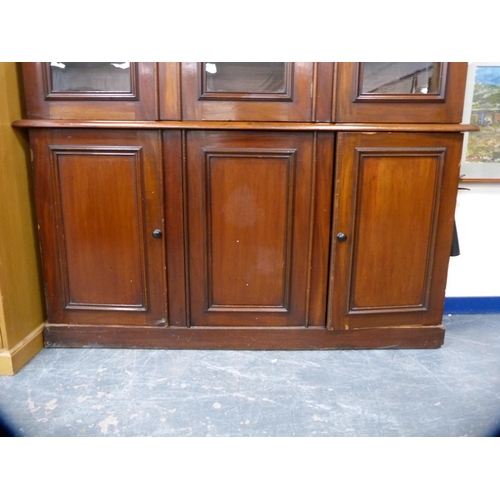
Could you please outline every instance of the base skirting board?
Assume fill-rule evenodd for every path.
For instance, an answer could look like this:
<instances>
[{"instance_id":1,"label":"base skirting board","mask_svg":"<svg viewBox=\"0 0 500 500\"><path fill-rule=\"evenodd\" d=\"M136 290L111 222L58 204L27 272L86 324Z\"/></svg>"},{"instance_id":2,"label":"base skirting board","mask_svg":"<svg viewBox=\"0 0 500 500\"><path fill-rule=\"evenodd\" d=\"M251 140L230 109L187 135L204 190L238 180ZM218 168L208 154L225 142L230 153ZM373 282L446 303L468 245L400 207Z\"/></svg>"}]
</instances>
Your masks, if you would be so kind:
<instances>
[{"instance_id":1,"label":"base skirting board","mask_svg":"<svg viewBox=\"0 0 500 500\"><path fill-rule=\"evenodd\" d=\"M41 324L20 342L9 350L0 350L0 375L14 375L43 348L43 338L44 324Z\"/></svg>"},{"instance_id":2,"label":"base skirting board","mask_svg":"<svg viewBox=\"0 0 500 500\"><path fill-rule=\"evenodd\" d=\"M261 349L269 350L352 349L424 348L439 348L443 343L445 330L443 326L415 326L359 329L348 331L330 331L323 327L246 328L240 327L229 328L217 327L135 327L115 326L59 325L47 324L44 334L45 347L93 347L187 349Z\"/></svg>"},{"instance_id":3,"label":"base skirting board","mask_svg":"<svg viewBox=\"0 0 500 500\"><path fill-rule=\"evenodd\" d=\"M444 314L489 314L500 313L500 297L445 297Z\"/></svg>"}]
</instances>

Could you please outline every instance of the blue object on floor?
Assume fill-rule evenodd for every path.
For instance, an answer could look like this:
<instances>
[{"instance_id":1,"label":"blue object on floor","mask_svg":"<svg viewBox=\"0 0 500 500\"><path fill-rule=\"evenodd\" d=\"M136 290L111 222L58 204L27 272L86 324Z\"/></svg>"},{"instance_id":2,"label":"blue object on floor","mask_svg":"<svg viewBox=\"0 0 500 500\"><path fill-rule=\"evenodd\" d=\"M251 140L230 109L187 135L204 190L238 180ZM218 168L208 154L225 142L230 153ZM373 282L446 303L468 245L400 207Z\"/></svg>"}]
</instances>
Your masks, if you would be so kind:
<instances>
[{"instance_id":1,"label":"blue object on floor","mask_svg":"<svg viewBox=\"0 0 500 500\"><path fill-rule=\"evenodd\" d=\"M500 297L446 297L444 307L444 314L496 314L500 313Z\"/></svg>"}]
</instances>

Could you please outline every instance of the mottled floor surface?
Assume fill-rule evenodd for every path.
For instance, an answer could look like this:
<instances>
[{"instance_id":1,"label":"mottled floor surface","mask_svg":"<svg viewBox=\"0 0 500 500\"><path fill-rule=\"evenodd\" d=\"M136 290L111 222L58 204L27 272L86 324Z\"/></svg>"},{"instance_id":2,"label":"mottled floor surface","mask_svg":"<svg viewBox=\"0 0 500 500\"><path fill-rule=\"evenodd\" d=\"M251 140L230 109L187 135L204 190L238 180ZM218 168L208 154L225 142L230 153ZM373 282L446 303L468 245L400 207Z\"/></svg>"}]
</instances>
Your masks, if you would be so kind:
<instances>
[{"instance_id":1,"label":"mottled floor surface","mask_svg":"<svg viewBox=\"0 0 500 500\"><path fill-rule=\"evenodd\" d=\"M0 413L16 435L23 436L490 436L500 428L500 315L455 315L443 318L447 330L444 347L436 350L306 351L195 351L80 349L45 349L13 377L0 377Z\"/></svg>"}]
</instances>

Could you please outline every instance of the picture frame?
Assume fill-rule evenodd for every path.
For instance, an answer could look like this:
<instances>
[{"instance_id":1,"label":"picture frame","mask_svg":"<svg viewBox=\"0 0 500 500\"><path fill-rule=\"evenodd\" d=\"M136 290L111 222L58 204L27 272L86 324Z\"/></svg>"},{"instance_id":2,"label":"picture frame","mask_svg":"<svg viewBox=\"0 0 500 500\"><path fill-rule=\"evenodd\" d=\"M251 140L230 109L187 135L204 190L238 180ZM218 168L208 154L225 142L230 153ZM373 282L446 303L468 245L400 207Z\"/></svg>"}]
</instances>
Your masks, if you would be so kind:
<instances>
[{"instance_id":1,"label":"picture frame","mask_svg":"<svg viewBox=\"0 0 500 500\"><path fill-rule=\"evenodd\" d=\"M479 126L481 131L465 133L460 175L462 182L491 182L500 183L500 62L469 62L464 106L463 123L471 123Z\"/></svg>"}]
</instances>

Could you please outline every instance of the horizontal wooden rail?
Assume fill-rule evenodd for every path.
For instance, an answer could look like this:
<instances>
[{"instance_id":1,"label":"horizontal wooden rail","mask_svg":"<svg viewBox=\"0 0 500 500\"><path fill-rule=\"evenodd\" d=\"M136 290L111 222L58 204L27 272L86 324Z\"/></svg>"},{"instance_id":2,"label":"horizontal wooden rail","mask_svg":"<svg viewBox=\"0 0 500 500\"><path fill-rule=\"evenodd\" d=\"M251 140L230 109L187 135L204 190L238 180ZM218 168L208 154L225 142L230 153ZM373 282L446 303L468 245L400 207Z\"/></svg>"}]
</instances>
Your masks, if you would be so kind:
<instances>
[{"instance_id":1,"label":"horizontal wooden rail","mask_svg":"<svg viewBox=\"0 0 500 500\"><path fill-rule=\"evenodd\" d=\"M65 120L24 119L16 121L11 125L17 128L70 128L119 129L174 129L197 130L226 130L301 131L344 132L365 132L369 133L384 132L470 132L479 130L478 126L467 124L402 124L372 123L368 124L350 123L318 123L296 122L242 122L220 121L101 121L93 120L87 121Z\"/></svg>"}]
</instances>

